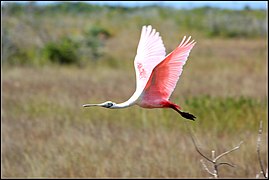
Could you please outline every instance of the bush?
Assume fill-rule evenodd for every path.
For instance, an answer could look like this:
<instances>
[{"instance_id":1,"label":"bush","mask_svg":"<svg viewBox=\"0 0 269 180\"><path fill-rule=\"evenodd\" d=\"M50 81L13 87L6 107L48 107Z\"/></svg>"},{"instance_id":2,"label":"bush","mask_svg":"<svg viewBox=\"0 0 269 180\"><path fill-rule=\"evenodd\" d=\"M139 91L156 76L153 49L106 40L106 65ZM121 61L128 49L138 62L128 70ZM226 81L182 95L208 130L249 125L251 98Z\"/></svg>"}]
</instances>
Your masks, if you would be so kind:
<instances>
[{"instance_id":1,"label":"bush","mask_svg":"<svg viewBox=\"0 0 269 180\"><path fill-rule=\"evenodd\" d=\"M98 37L98 35L101 39L103 37L105 39L111 37L111 33L107 30L104 28L100 26L93 26L89 31L87 34L91 36Z\"/></svg>"},{"instance_id":2,"label":"bush","mask_svg":"<svg viewBox=\"0 0 269 180\"><path fill-rule=\"evenodd\" d=\"M46 59L47 57L51 62L59 64L79 64L79 59L80 59L77 52L78 52L78 47L79 49L78 43L75 42L69 38L64 38L57 42L51 42L46 45L45 46L43 50Z\"/></svg>"},{"instance_id":3,"label":"bush","mask_svg":"<svg viewBox=\"0 0 269 180\"><path fill-rule=\"evenodd\" d=\"M252 14L246 13L243 11L238 12L234 11L229 12L212 10L213 11L208 11L207 15L206 16L205 26L207 27L208 35L210 37L214 37L219 36L231 38L238 37L243 37L247 38L261 36L265 36L267 31L266 29L266 25L267 23L265 19L260 19L256 17L257 15L256 16Z\"/></svg>"},{"instance_id":4,"label":"bush","mask_svg":"<svg viewBox=\"0 0 269 180\"><path fill-rule=\"evenodd\" d=\"M86 47L90 49L90 56L95 60L99 59L102 55L103 54L102 49L104 46L106 40L111 37L111 33L109 31L102 27L97 25L94 26L89 29L89 30L84 33L85 39L85 43Z\"/></svg>"},{"instance_id":5,"label":"bush","mask_svg":"<svg viewBox=\"0 0 269 180\"><path fill-rule=\"evenodd\" d=\"M106 29L99 26L94 26L91 28L83 34L83 38L79 38L76 40L72 39L74 38L65 37L55 42L51 42L47 43L43 49L43 59L47 59L53 63L60 64L60 65L65 64L74 64L78 65L85 64L85 59L91 59L98 60L102 55L103 54L102 49L107 38L109 38L111 35Z\"/></svg>"}]
</instances>

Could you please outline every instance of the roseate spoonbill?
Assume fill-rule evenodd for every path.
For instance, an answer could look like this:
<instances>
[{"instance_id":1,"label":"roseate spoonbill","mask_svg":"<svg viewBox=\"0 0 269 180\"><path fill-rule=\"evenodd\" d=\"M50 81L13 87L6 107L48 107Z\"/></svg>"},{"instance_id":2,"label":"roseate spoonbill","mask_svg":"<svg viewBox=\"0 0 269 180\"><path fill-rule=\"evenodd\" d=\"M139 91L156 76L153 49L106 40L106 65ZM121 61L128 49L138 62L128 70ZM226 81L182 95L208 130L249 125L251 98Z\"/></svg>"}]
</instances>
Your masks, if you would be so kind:
<instances>
[{"instance_id":1,"label":"roseate spoonbill","mask_svg":"<svg viewBox=\"0 0 269 180\"><path fill-rule=\"evenodd\" d=\"M140 39L137 50L137 53L134 61L134 65L136 74L136 90L129 100L125 102L119 104L109 101L99 104L86 104L82 107L89 107L96 106L108 108L113 109L125 108L133 105L137 105L144 108L171 108L179 113L183 117L187 119L194 120L196 117L190 113L184 112L181 110L180 106L169 101L169 98L176 86L178 80L183 70L183 66L186 62L188 57L191 50L195 44L194 40L190 42L191 36L186 39L186 35L176 49L166 56L165 55L165 48L161 37L158 32L149 25L144 27L143 25Z\"/></svg>"}]
</instances>

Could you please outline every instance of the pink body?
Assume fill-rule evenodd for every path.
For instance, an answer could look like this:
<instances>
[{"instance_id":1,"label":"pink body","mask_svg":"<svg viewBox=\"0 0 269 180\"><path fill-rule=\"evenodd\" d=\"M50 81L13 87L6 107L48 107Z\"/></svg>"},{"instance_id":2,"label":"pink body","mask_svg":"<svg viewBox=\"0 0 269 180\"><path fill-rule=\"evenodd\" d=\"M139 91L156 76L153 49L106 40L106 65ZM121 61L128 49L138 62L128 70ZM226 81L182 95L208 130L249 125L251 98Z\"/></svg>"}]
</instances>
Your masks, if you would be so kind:
<instances>
[{"instance_id":1,"label":"pink body","mask_svg":"<svg viewBox=\"0 0 269 180\"><path fill-rule=\"evenodd\" d=\"M188 57L191 50L196 43L193 41L189 42L191 38L190 36L187 40L185 35L178 47L176 47L174 51L167 55L166 54L162 39L158 32L150 26L143 26L137 50L137 53L134 61L134 65L136 73L136 90L129 100L125 102L118 104L114 103L110 101L104 103L98 104L87 104L83 107L98 106L114 109L125 108L136 104L141 107L146 108L171 108L178 112L182 117L193 120L196 117L191 114L181 111L179 106L169 101L171 95L175 88L179 78L182 73L184 64L186 63Z\"/></svg>"},{"instance_id":2,"label":"pink body","mask_svg":"<svg viewBox=\"0 0 269 180\"><path fill-rule=\"evenodd\" d=\"M166 108L181 109L179 106L169 101L169 98L176 86L178 80L182 72L184 64L186 63L189 54L195 43L196 42L189 42L190 36L185 42L185 37L177 48L165 57L165 50L162 43L161 39L158 39L159 34L153 35L145 31L143 35L143 29L142 31L141 38L146 39L145 41L141 40L140 41L138 49L138 55L135 60L135 64L137 83L138 88L143 90L138 99L136 104L144 108ZM143 51L141 50L140 46L143 46ZM151 29L146 29L147 31L151 31ZM142 44L146 42L147 45ZM155 43L151 43L152 40ZM144 57L140 54L144 54Z\"/></svg>"}]
</instances>

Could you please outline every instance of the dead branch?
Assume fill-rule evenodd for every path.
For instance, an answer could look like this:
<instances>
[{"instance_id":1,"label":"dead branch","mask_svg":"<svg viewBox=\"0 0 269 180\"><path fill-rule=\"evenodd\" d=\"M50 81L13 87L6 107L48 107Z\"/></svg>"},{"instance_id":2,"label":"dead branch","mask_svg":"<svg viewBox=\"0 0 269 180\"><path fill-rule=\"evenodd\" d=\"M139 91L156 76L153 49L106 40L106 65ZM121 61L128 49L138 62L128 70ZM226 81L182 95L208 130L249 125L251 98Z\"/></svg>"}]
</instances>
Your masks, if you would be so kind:
<instances>
[{"instance_id":1,"label":"dead branch","mask_svg":"<svg viewBox=\"0 0 269 180\"><path fill-rule=\"evenodd\" d=\"M213 172L209 170L209 169L203 161L202 158L200 161L202 164L205 170L211 175L215 178L218 178L219 176L218 167L222 165L227 165L231 167L235 167L236 166L232 164L227 162L217 162L220 158L240 148L240 147L243 142L244 141L242 141L235 147L230 150L227 151L223 153L216 157L215 156L215 152L213 149L212 154L212 159L211 159L202 153L198 147L196 143L189 127L187 126L188 129L191 137L191 139L194 145L197 152L204 158L211 163L212 163L213 168Z\"/></svg>"},{"instance_id":2,"label":"dead branch","mask_svg":"<svg viewBox=\"0 0 269 180\"><path fill-rule=\"evenodd\" d=\"M244 142L242 141L237 145L239 146L234 147L234 148L223 153L216 157L213 161L215 161L215 162L222 157L229 153L231 153L231 152L236 150L240 148L240 145Z\"/></svg>"},{"instance_id":3,"label":"dead branch","mask_svg":"<svg viewBox=\"0 0 269 180\"><path fill-rule=\"evenodd\" d=\"M259 163L261 169L260 174L259 172L256 176L256 178L259 178L259 175L262 174L263 174L263 177L266 178L268 177L268 173L266 172L265 172L261 157L260 152L261 141L262 131L262 119L260 122L259 132L258 130L257 146L257 151ZM268 172L268 169L267 170Z\"/></svg>"},{"instance_id":4,"label":"dead branch","mask_svg":"<svg viewBox=\"0 0 269 180\"><path fill-rule=\"evenodd\" d=\"M217 178L215 173L211 172L206 165L203 160L202 158L200 161L204 168L208 173L216 178Z\"/></svg>"}]
</instances>

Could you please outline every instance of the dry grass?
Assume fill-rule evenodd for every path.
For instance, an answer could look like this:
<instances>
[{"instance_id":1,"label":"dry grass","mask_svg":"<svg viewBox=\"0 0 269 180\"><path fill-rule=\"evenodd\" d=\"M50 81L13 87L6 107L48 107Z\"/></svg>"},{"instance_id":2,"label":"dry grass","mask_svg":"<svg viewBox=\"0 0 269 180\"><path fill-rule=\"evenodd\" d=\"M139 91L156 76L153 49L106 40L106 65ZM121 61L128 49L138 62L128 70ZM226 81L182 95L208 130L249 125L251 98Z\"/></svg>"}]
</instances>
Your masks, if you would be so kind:
<instances>
[{"instance_id":1,"label":"dry grass","mask_svg":"<svg viewBox=\"0 0 269 180\"><path fill-rule=\"evenodd\" d=\"M163 110L159 109L145 110L138 107L132 107L128 109L112 110L94 108L90 109L82 109L81 104L92 102L101 102L109 99L118 102L126 100L133 93L135 86L134 72L131 57L116 69L111 68L104 62L81 69L73 67L15 68L4 67L3 72L2 121L2 167L3 177L194 177L209 177L200 164L201 157L195 150L190 138L183 119L170 109ZM171 99L198 117L196 122L187 122L193 128L201 150L209 155L213 149L219 154L233 147L243 139L244 143L240 149L223 159L238 165L235 169L220 167L220 177L254 177L259 170L259 166L256 151L256 142L260 119L264 120L264 127L267 127L267 91L266 45L264 40L227 40L219 39L207 40L197 39L198 43L192 52L189 61L186 65L178 86ZM267 128L263 133L262 152L263 161L267 163ZM248 102L236 103L236 99L242 96L253 100L254 104ZM203 99L203 95L211 95L211 99ZM227 97L231 97L232 101L226 101ZM225 103L221 107L218 103Z\"/></svg>"},{"instance_id":2,"label":"dry grass","mask_svg":"<svg viewBox=\"0 0 269 180\"><path fill-rule=\"evenodd\" d=\"M84 68L51 66L37 67L10 67L5 64L2 68L2 107L1 111L2 125L2 177L142 177L201 178L210 176L204 170L200 162L201 157L196 151L186 127L186 122L192 128L201 151L210 157L212 149L220 154L234 147L242 140L244 141L240 149L226 156L222 160L236 164L236 168L220 167L219 172L220 177L254 178L259 171L259 164L256 150L259 122L263 120L264 128L262 136L261 155L265 167L267 166L268 150L267 90L268 82L268 45L266 39L229 39L213 38L209 39L204 37L208 29L200 29L199 24L208 18L192 12L185 14L167 9L160 14L157 9L132 11L124 13L120 10L103 11L92 13L64 13L60 11L52 14L45 12L37 17L35 11L26 10L19 14L3 13L4 61L13 54L19 54L17 61L30 61L32 65L48 62L42 55L42 50L47 43L67 37L79 40L87 38L84 33L96 26L105 28L113 35L105 41L105 46L101 49L104 55L96 62L84 55L79 56L82 60L91 61ZM194 114L197 118L196 122L185 121L175 112L169 109L143 109L136 106L119 110L111 110L100 108L83 109L81 104L102 102L108 100L123 102L131 96L135 88L135 78L133 62L140 34L141 26L149 23L160 32L168 53L176 47L184 35L191 35L197 42L185 67L177 87L172 95L171 100L179 105L185 110ZM229 16L234 21L236 13ZM194 23L187 27L185 23ZM250 25L246 30L254 27ZM25 52L27 56L20 52Z\"/></svg>"}]
</instances>

